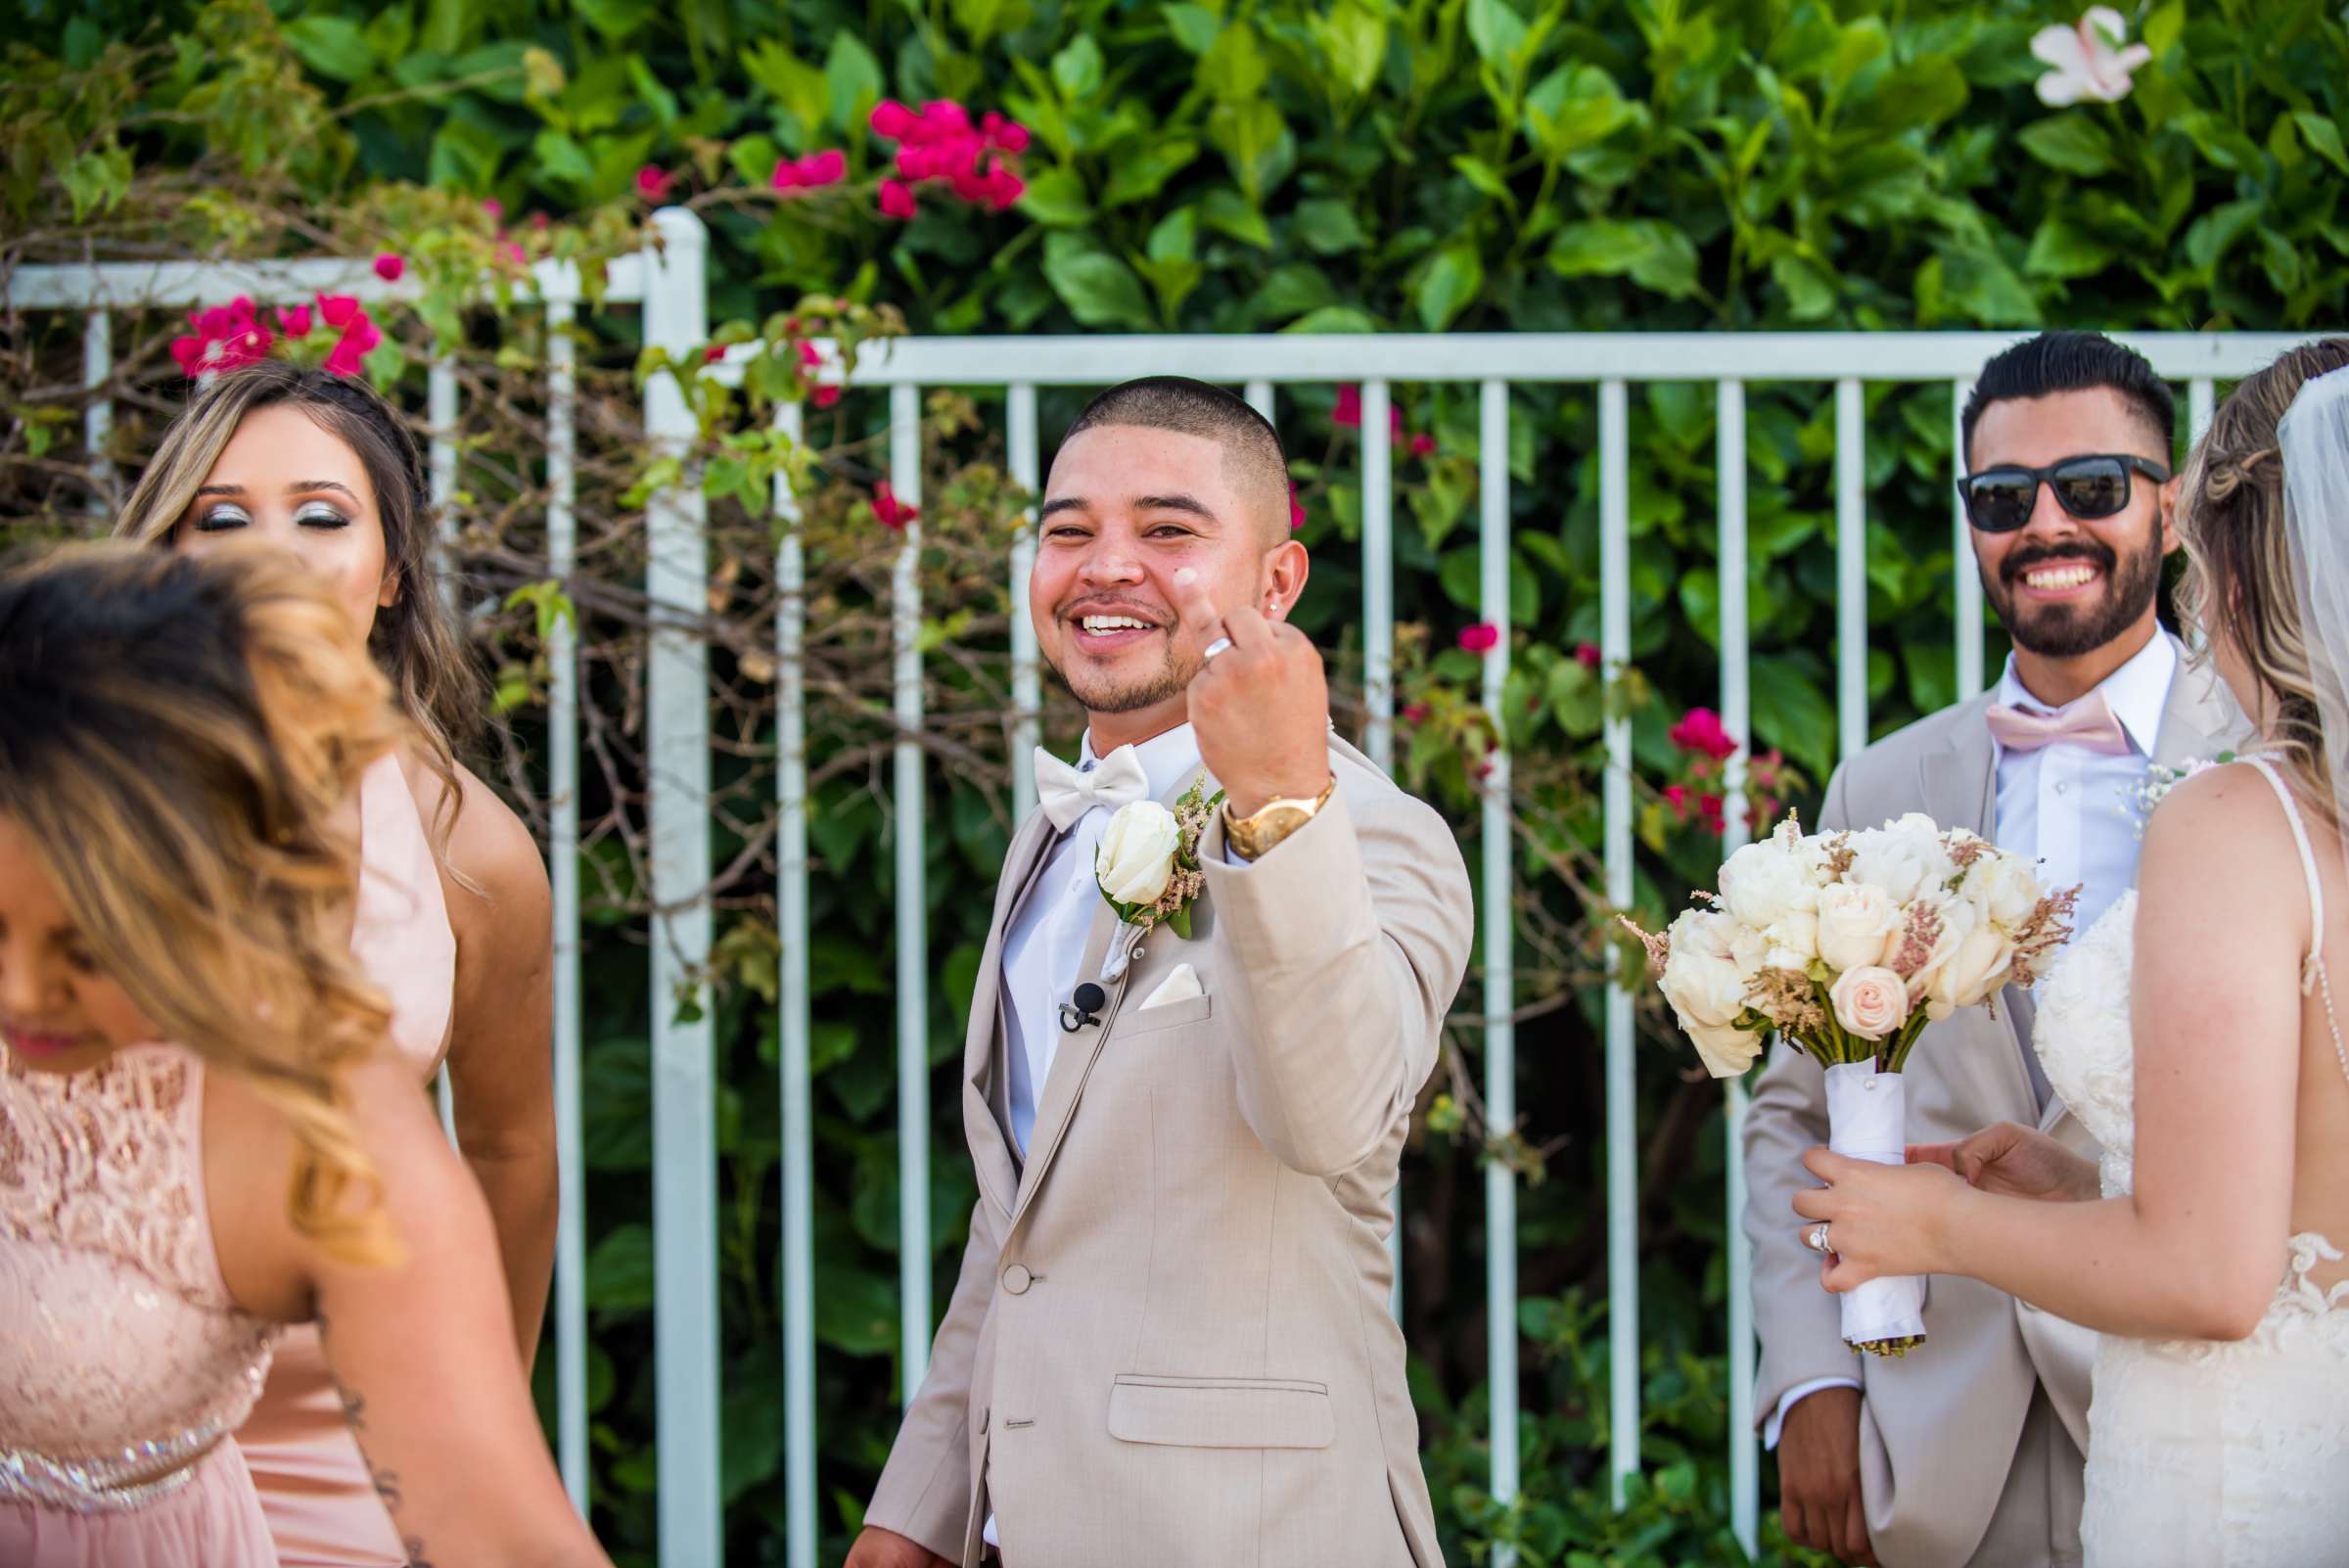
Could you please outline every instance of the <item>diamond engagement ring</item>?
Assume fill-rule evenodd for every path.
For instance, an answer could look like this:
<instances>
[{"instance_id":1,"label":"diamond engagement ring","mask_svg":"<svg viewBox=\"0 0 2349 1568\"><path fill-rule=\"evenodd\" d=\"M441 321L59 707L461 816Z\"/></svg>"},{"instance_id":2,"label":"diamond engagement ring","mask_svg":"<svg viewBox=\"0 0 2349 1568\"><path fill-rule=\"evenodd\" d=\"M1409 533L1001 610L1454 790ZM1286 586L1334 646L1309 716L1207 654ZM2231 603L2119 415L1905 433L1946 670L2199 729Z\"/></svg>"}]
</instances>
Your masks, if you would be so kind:
<instances>
[{"instance_id":1,"label":"diamond engagement ring","mask_svg":"<svg viewBox=\"0 0 2349 1568\"><path fill-rule=\"evenodd\" d=\"M1226 636L1220 636L1207 645L1202 651L1203 662L1210 662L1221 654L1233 646L1232 640Z\"/></svg>"},{"instance_id":2,"label":"diamond engagement ring","mask_svg":"<svg viewBox=\"0 0 2349 1568\"><path fill-rule=\"evenodd\" d=\"M1831 1253L1828 1237L1829 1226L1827 1222L1820 1222L1812 1227L1805 1235L1805 1244L1814 1250L1823 1254Z\"/></svg>"}]
</instances>

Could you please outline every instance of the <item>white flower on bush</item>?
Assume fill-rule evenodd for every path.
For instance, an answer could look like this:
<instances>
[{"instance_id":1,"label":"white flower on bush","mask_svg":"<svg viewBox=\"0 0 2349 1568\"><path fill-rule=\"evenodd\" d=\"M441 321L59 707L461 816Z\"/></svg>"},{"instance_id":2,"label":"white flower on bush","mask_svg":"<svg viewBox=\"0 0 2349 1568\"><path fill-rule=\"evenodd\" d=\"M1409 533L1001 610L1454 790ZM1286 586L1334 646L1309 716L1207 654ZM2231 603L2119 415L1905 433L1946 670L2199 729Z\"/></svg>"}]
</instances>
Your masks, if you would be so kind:
<instances>
[{"instance_id":1,"label":"white flower on bush","mask_svg":"<svg viewBox=\"0 0 2349 1568\"><path fill-rule=\"evenodd\" d=\"M1124 806L1111 818L1097 850L1095 867L1098 886L1113 902L1128 905L1151 905L1167 889L1180 843L1180 831L1174 814L1156 801L1140 801Z\"/></svg>"},{"instance_id":2,"label":"white flower on bush","mask_svg":"<svg viewBox=\"0 0 2349 1568\"><path fill-rule=\"evenodd\" d=\"M1877 829L1857 831L1849 837L1854 859L1843 880L1877 887L1896 904L1906 904L1947 882L1956 870L1932 821L1918 813L1911 813Z\"/></svg>"},{"instance_id":3,"label":"white flower on bush","mask_svg":"<svg viewBox=\"0 0 2349 1568\"><path fill-rule=\"evenodd\" d=\"M1829 993L1837 1024L1854 1037L1872 1041L1882 1041L1897 1033L1908 1019L1911 1010L1907 984L1896 971L1876 964L1849 970L1838 979Z\"/></svg>"},{"instance_id":4,"label":"white flower on bush","mask_svg":"<svg viewBox=\"0 0 2349 1568\"><path fill-rule=\"evenodd\" d=\"M1840 882L1820 889L1818 896L1817 947L1819 958L1833 970L1844 971L1886 963L1901 928L1902 908L1882 888L1866 883Z\"/></svg>"},{"instance_id":5,"label":"white flower on bush","mask_svg":"<svg viewBox=\"0 0 2349 1568\"><path fill-rule=\"evenodd\" d=\"M2089 9L2075 26L2052 25L2033 36L2030 52L2052 69L2037 80L2036 93L2047 106L2061 108L2088 99L2116 103L2132 90L2131 72L2153 58L2150 49L2142 43L2127 44L2127 23L2113 8L2099 6Z\"/></svg>"},{"instance_id":6,"label":"white flower on bush","mask_svg":"<svg viewBox=\"0 0 2349 1568\"><path fill-rule=\"evenodd\" d=\"M2043 892L2032 865L2013 853L1989 853L1980 856L1966 870L1958 892L1986 920L2009 932L2017 930L2037 906Z\"/></svg>"}]
</instances>

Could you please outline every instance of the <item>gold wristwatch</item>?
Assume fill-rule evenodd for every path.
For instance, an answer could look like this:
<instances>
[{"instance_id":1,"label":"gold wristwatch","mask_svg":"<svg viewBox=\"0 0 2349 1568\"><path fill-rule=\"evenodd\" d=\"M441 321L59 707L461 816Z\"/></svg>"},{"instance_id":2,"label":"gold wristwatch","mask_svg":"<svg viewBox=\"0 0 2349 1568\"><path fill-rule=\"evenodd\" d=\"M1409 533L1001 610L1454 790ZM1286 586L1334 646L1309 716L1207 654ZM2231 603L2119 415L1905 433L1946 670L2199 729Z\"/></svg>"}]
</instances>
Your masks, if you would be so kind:
<instances>
[{"instance_id":1,"label":"gold wristwatch","mask_svg":"<svg viewBox=\"0 0 2349 1568\"><path fill-rule=\"evenodd\" d=\"M1227 842L1231 850L1245 860L1256 861L1312 818L1328 802L1335 790L1334 774L1315 797L1276 798L1246 817L1235 816L1227 800L1222 811Z\"/></svg>"}]
</instances>

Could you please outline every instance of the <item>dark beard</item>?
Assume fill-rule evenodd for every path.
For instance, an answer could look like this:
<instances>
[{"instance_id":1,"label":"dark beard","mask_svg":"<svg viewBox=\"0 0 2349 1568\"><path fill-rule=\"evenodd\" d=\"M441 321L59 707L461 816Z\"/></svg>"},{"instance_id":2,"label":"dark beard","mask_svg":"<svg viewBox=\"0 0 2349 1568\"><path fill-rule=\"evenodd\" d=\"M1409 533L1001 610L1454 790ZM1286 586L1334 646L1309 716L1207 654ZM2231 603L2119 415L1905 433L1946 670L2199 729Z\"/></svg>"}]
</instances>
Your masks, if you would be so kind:
<instances>
[{"instance_id":1,"label":"dark beard","mask_svg":"<svg viewBox=\"0 0 2349 1568\"><path fill-rule=\"evenodd\" d=\"M1121 715L1155 707L1184 694L1197 670L1183 671L1175 666L1171 638L1168 659L1159 671L1125 688L1100 687L1081 690L1059 667L1046 658L1040 661L1053 681L1069 693L1089 713Z\"/></svg>"},{"instance_id":2,"label":"dark beard","mask_svg":"<svg viewBox=\"0 0 2349 1568\"><path fill-rule=\"evenodd\" d=\"M2163 554L2157 529L2142 548L2123 555L2091 537L2055 548L2014 552L2002 565L1999 581L1983 572L1985 593L2014 645L2043 658L2061 659L2079 658L2118 638L2155 604L2161 585ZM2078 560L2096 567L2102 575L2107 587L2100 603L2085 607L2054 606L2019 613L2015 587L2024 572L2043 563Z\"/></svg>"}]
</instances>

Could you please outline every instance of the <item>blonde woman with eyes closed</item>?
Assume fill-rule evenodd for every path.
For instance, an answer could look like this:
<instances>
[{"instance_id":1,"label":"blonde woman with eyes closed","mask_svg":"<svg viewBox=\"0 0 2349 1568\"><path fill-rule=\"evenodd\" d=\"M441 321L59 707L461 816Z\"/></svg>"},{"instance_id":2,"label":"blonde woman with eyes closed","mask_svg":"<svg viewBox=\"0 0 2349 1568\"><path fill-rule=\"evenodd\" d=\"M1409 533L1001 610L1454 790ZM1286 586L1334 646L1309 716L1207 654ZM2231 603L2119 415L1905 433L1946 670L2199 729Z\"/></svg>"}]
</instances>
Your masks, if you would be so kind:
<instances>
[{"instance_id":1,"label":"blonde woman with eyes closed","mask_svg":"<svg viewBox=\"0 0 2349 1568\"><path fill-rule=\"evenodd\" d=\"M260 1389L284 1324L315 1324L333 1388L390 1509L402 1561L541 1568L610 1568L556 1479L523 1378L484 1204L390 1038L397 1012L353 950L353 928L369 916L348 809L369 768L402 742L404 727L346 616L304 569L256 544L205 561L101 544L0 575L0 1561L12 1568L269 1568L280 1561L234 1432Z\"/></svg>"},{"instance_id":2,"label":"blonde woman with eyes closed","mask_svg":"<svg viewBox=\"0 0 2349 1568\"><path fill-rule=\"evenodd\" d=\"M353 950L394 1004L391 1038L420 1084L447 1066L459 1150L488 1202L525 1376L535 1349L552 1267L557 1202L551 1074L551 913L547 877L531 836L514 812L456 759L486 706L482 686L449 623L434 566L424 460L398 413L358 380L266 360L217 375L171 424L121 515L116 535L195 555L259 540L291 550L342 605L387 677L413 738L367 772L356 807L366 891ZM345 1421L313 1332L298 1328L284 1338L268 1384L239 1438L286 1568L387 1568L407 1559Z\"/></svg>"}]
</instances>

